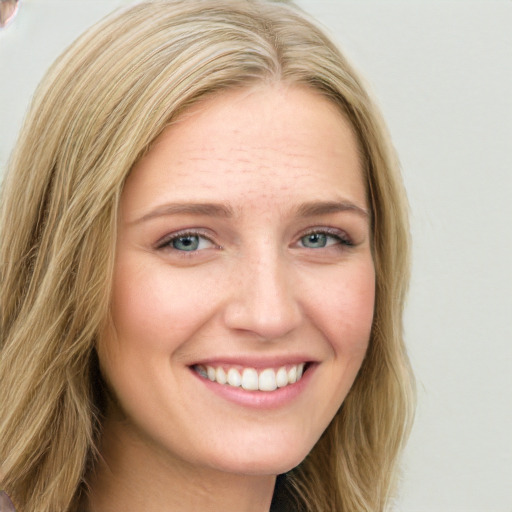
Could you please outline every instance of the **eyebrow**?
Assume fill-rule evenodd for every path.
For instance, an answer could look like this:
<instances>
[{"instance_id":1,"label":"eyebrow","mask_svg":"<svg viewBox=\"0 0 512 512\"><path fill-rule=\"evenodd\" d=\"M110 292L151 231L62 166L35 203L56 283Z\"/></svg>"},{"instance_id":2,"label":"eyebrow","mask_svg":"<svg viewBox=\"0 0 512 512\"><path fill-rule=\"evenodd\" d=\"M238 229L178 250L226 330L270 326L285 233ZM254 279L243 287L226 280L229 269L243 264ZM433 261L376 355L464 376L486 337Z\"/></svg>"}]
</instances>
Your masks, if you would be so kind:
<instances>
[{"instance_id":1,"label":"eyebrow","mask_svg":"<svg viewBox=\"0 0 512 512\"><path fill-rule=\"evenodd\" d=\"M163 216L182 215L207 216L211 217L230 218L235 216L234 209L228 205L221 203L170 203L158 207L139 218L136 219L130 223L136 224ZM343 212L353 212L366 219L369 219L370 215L367 210L349 201L341 200L343 201L313 201L300 204L295 210L296 215L300 217L311 217Z\"/></svg>"},{"instance_id":2,"label":"eyebrow","mask_svg":"<svg viewBox=\"0 0 512 512\"><path fill-rule=\"evenodd\" d=\"M166 204L156 208L148 213L139 218L134 220L133 223L138 223L162 216L179 215L187 215L206 216L228 218L235 216L232 208L226 205L217 203L173 203L171 204Z\"/></svg>"},{"instance_id":3,"label":"eyebrow","mask_svg":"<svg viewBox=\"0 0 512 512\"><path fill-rule=\"evenodd\" d=\"M314 201L301 204L297 209L297 215L303 217L308 217L317 216L341 212L353 212L367 219L370 217L368 210L349 201L341 200L343 201Z\"/></svg>"}]
</instances>

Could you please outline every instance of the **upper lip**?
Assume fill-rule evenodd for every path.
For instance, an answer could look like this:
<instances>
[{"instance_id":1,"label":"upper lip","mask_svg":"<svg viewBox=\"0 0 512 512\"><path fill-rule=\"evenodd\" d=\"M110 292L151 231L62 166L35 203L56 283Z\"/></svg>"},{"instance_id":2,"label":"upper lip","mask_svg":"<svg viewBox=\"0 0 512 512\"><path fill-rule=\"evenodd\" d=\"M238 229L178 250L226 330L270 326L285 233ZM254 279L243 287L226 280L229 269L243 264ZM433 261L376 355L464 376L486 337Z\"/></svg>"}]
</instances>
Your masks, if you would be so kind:
<instances>
[{"instance_id":1,"label":"upper lip","mask_svg":"<svg viewBox=\"0 0 512 512\"><path fill-rule=\"evenodd\" d=\"M191 366L199 365L215 367L222 366L238 366L257 369L272 368L276 368L288 365L294 365L304 363L318 362L315 358L305 355L295 355L287 354L273 357L263 357L247 356L249 357L233 356L221 357L217 356L214 358L202 359L194 362Z\"/></svg>"}]
</instances>

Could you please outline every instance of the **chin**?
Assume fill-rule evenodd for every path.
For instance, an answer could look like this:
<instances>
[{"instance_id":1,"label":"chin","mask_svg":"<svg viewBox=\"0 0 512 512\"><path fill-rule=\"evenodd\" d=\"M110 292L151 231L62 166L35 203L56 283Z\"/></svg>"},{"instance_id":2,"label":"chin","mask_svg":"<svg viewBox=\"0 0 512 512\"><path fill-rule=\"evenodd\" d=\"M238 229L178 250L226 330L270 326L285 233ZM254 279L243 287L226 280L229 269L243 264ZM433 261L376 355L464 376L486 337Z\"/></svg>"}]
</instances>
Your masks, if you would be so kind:
<instances>
[{"instance_id":1,"label":"chin","mask_svg":"<svg viewBox=\"0 0 512 512\"><path fill-rule=\"evenodd\" d=\"M216 461L215 468L225 472L249 475L276 475L285 473L291 470L300 464L306 457L315 444L309 445L283 446L282 442L278 447L274 444L270 443L263 450L253 447L243 450L239 450L236 454L234 449L226 455L225 450L222 456Z\"/></svg>"}]
</instances>

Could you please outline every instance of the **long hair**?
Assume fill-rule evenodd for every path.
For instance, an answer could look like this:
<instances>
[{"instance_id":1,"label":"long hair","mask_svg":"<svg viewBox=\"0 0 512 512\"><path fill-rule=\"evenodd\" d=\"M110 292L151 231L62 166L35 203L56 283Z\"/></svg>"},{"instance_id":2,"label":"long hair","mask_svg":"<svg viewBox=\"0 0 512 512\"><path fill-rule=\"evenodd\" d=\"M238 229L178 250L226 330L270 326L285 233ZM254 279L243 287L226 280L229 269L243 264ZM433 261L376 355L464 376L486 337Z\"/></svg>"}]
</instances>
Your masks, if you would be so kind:
<instances>
[{"instance_id":1,"label":"long hair","mask_svg":"<svg viewBox=\"0 0 512 512\"><path fill-rule=\"evenodd\" d=\"M0 239L0 390L0 470L2 484L22 512L73 512L86 488L86 476L93 466L101 427L102 393L95 344L108 316L115 246L118 203L127 174L159 134L188 107L208 95L253 84L282 82L310 87L332 101L351 123L360 144L372 221L372 246L376 275L376 297L374 319L368 351L354 385L329 427L304 461L288 474L287 485L299 508L311 512L377 512L385 510L394 486L398 457L411 425L413 391L412 376L402 338L402 314L409 273L407 208L398 165L384 125L361 80L337 48L307 16L289 2L265 0L162 0L144 2L111 16L89 29L56 60L37 90L8 169L1 196Z\"/></svg>"}]
</instances>

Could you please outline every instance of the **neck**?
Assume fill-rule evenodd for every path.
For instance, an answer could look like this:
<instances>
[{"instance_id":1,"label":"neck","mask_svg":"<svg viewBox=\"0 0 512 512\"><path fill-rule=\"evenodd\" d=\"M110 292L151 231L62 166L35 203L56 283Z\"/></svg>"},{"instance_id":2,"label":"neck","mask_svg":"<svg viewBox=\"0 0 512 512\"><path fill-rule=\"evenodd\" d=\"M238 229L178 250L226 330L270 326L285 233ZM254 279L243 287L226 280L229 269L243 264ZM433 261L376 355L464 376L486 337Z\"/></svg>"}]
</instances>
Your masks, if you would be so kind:
<instances>
[{"instance_id":1,"label":"neck","mask_svg":"<svg viewBox=\"0 0 512 512\"><path fill-rule=\"evenodd\" d=\"M121 428L119 423L110 421L105 425L100 452L100 456L93 475L89 477L90 493L86 509L90 512L112 512L122 510L126 512L189 512L200 510L236 510L242 512L269 512L276 476L262 475L244 475L228 473L210 468L199 467L165 454L159 453L127 429Z\"/></svg>"}]
</instances>

